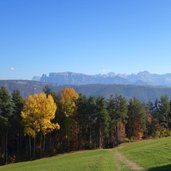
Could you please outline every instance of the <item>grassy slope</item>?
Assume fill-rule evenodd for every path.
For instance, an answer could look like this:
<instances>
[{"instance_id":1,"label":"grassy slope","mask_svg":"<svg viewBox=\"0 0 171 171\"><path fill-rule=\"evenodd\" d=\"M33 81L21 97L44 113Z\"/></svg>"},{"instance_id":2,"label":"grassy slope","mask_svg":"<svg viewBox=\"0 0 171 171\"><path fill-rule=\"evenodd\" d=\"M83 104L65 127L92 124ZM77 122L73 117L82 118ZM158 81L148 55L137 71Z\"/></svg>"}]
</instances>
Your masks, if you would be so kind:
<instances>
[{"instance_id":1,"label":"grassy slope","mask_svg":"<svg viewBox=\"0 0 171 171\"><path fill-rule=\"evenodd\" d=\"M42 159L30 162L23 162L15 164L11 164L6 166L0 167L0 171L31 171L59 171L91 171L89 170L96 171L110 171L114 170L114 165L112 153L109 152L109 150L93 150L91 151L84 151L73 153L72 153L61 155L54 157Z\"/></svg>"},{"instance_id":2,"label":"grassy slope","mask_svg":"<svg viewBox=\"0 0 171 171\"><path fill-rule=\"evenodd\" d=\"M134 161L145 168L150 170L171 170L171 137L166 138L151 140L147 140L139 142L131 143L127 144L123 144L117 149L128 158Z\"/></svg>"},{"instance_id":3,"label":"grassy slope","mask_svg":"<svg viewBox=\"0 0 171 171\"><path fill-rule=\"evenodd\" d=\"M46 158L29 162L23 162L0 167L0 171L48 171L87 171L130 171L127 166L125 166L123 162L118 160L115 154L115 150L117 150L123 154L129 159L134 161L145 168L151 171L171 171L171 137L167 137L169 138L165 138L153 140L147 140L139 142L124 144L112 150L100 150L84 151L72 153L61 155L54 157Z\"/></svg>"}]
</instances>

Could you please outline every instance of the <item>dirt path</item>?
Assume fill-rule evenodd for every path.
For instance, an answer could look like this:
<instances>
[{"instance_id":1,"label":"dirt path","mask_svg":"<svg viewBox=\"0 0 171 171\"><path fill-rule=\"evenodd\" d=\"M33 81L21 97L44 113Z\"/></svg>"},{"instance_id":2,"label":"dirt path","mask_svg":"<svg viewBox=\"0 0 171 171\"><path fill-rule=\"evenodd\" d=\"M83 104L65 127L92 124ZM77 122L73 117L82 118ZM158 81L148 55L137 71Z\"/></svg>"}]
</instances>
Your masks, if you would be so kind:
<instances>
[{"instance_id":1,"label":"dirt path","mask_svg":"<svg viewBox=\"0 0 171 171\"><path fill-rule=\"evenodd\" d=\"M117 163L118 160L116 155L115 155L113 150L110 150L111 153L113 157L115 162L114 161L114 166L115 170L120 171L121 171L120 165L118 161Z\"/></svg>"},{"instance_id":2,"label":"dirt path","mask_svg":"<svg viewBox=\"0 0 171 171\"><path fill-rule=\"evenodd\" d=\"M123 155L116 150L115 149L114 154L117 158L118 160L122 162L126 165L131 169L134 171L145 171L145 169L138 165L134 162L128 159Z\"/></svg>"}]
</instances>

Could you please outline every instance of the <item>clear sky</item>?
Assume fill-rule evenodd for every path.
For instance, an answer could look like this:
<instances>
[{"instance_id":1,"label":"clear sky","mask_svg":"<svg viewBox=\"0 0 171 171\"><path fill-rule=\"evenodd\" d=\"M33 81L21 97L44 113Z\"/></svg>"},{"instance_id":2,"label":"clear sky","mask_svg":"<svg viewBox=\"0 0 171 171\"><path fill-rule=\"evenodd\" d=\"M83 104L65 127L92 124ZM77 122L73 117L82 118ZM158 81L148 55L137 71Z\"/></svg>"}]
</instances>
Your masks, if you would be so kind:
<instances>
[{"instance_id":1,"label":"clear sky","mask_svg":"<svg viewBox=\"0 0 171 171\"><path fill-rule=\"evenodd\" d=\"M171 73L171 0L0 0L0 79L31 79L35 75L41 75L44 73L69 71L89 74L106 73L111 71L117 73L138 73L136 72L147 70L153 73Z\"/></svg>"}]
</instances>

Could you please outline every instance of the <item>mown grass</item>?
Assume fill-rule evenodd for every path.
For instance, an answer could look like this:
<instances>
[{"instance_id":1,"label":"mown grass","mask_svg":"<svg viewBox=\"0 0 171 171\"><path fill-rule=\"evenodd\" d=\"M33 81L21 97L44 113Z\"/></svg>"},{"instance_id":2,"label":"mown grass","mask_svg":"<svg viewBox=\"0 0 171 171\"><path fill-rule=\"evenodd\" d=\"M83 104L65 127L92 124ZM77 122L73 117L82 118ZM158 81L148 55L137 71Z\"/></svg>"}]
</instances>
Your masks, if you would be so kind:
<instances>
[{"instance_id":1,"label":"mown grass","mask_svg":"<svg viewBox=\"0 0 171 171\"><path fill-rule=\"evenodd\" d=\"M94 150L90 151L84 151L72 153L61 155L59 155L55 157L46 158L29 162L23 162L0 167L0 171L110 171L114 170L114 163L112 154L107 150Z\"/></svg>"},{"instance_id":2,"label":"mown grass","mask_svg":"<svg viewBox=\"0 0 171 171\"><path fill-rule=\"evenodd\" d=\"M146 169L150 171L171 171L171 137L159 139L152 140L148 140L131 143L123 144L118 147L114 149L99 150L83 151L66 154L56 156L28 162L24 162L2 166L0 167L0 171L131 171L131 169L126 166L123 161L119 161L116 156L115 153L116 150L123 154L129 159L135 162Z\"/></svg>"},{"instance_id":3,"label":"mown grass","mask_svg":"<svg viewBox=\"0 0 171 171\"><path fill-rule=\"evenodd\" d=\"M166 170L171 171L171 137L169 137L165 138L158 139L139 141L139 142L123 144L119 147L118 146L118 151L125 155L127 158L137 163L141 166L148 170L154 170L159 171L159 170L163 171Z\"/></svg>"}]
</instances>

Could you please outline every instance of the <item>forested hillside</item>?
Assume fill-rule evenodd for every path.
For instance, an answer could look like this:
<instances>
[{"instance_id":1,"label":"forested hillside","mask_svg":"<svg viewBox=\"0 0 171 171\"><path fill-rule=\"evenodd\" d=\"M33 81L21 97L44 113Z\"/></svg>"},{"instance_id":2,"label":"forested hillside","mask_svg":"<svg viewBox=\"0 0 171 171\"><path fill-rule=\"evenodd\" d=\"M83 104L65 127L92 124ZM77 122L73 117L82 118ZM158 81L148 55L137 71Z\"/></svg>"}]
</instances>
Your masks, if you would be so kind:
<instances>
[{"instance_id":1,"label":"forested hillside","mask_svg":"<svg viewBox=\"0 0 171 171\"><path fill-rule=\"evenodd\" d=\"M135 97L145 102L152 101L154 102L155 100L160 98L163 95L167 95L170 100L171 98L171 88L161 87L146 86L126 85L120 85L114 84L110 85L96 84L90 84L88 85L81 85L79 86L69 85L66 87L73 87L77 92L87 96L102 96L106 98L107 99L112 95L121 95L127 98L128 99ZM25 97L31 94L38 93L42 92L42 90L47 83L44 83L35 81L15 80L8 80L4 81L0 80L0 86L5 86L11 94L14 90L18 89L23 97ZM49 84L49 86L53 91L58 92L65 86L56 86Z\"/></svg>"},{"instance_id":2,"label":"forested hillside","mask_svg":"<svg viewBox=\"0 0 171 171\"><path fill-rule=\"evenodd\" d=\"M111 96L108 100L101 96L95 97L91 96L87 97L83 95L79 95L73 88L63 88L58 93L53 91L50 87L46 86L42 89L43 93L35 93L23 99L18 90L13 91L11 96L5 87L0 87L0 164L5 164L18 161L29 160L71 151L80 150L114 147L121 143L126 141L139 140L155 137L163 137L171 135L171 102L167 96L162 96L154 102L145 103L135 97L128 100L123 96Z\"/></svg>"}]
</instances>

